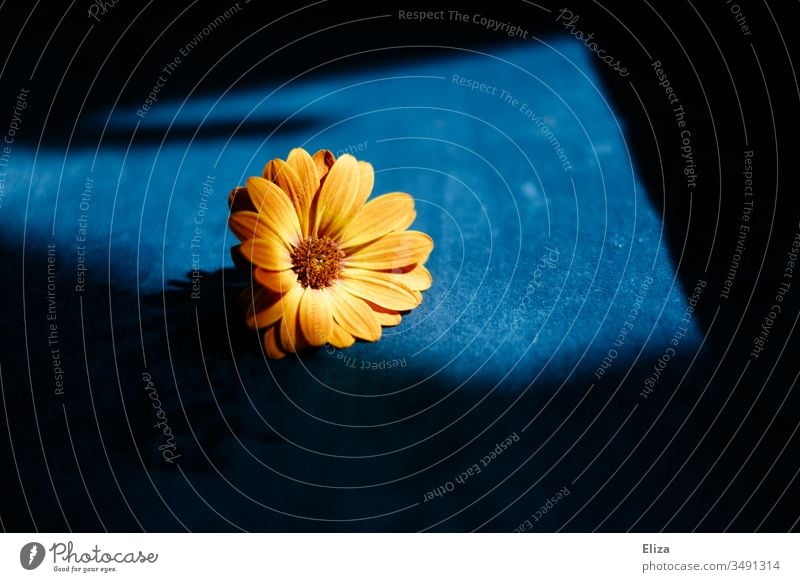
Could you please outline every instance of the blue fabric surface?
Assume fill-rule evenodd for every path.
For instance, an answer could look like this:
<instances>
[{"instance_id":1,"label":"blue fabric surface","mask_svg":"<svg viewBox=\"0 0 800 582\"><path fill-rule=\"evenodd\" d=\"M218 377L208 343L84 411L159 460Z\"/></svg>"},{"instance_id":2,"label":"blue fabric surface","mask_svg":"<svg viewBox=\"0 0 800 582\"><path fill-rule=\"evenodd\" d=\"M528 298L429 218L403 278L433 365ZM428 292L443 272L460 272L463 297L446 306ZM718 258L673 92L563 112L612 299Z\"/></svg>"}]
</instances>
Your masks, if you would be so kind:
<instances>
[{"instance_id":1,"label":"blue fabric surface","mask_svg":"<svg viewBox=\"0 0 800 582\"><path fill-rule=\"evenodd\" d=\"M120 140L67 150L16 151L12 181L30 187L29 203L9 207L24 228L28 253L44 256L48 242L56 245L63 340L70 343L68 405L72 411L86 402L82 331L96 412L127 501L149 528L234 529L511 529L529 514L528 508L573 480L626 418L652 368L681 327L688 303L662 236L660 214L637 177L623 136L624 124L611 110L583 46L561 39L546 47L531 43L490 53L445 49L437 59L343 75L297 79L284 86L234 88L224 95L189 95L184 103L159 102L141 117L135 108L118 109L108 118L95 112L92 122ZM229 190L296 146L352 153L376 169L375 194L402 190L416 197L418 217L413 227L431 235L436 245L428 265L435 281L421 305L375 344L359 343L344 352L327 348L278 362L268 362L229 299L243 284L232 268L226 199ZM146 370L154 380L177 437L179 464L163 463L140 375ZM424 495L483 457L512 432L522 437L477 478L432 502ZM76 235L86 222L87 288L76 294ZM676 348L677 355L695 351L702 337L692 322ZM110 487L96 502L119 508L118 488ZM103 468L87 469L90 481L100 483L110 478ZM92 184L88 206L80 207L87 180ZM582 441L583 431L596 420L595 433ZM534 497L514 507L514 500L525 493ZM631 374L619 395L619 377ZM121 514L119 524L130 527L130 517ZM119 428L121 410L130 428Z\"/></svg>"}]
</instances>

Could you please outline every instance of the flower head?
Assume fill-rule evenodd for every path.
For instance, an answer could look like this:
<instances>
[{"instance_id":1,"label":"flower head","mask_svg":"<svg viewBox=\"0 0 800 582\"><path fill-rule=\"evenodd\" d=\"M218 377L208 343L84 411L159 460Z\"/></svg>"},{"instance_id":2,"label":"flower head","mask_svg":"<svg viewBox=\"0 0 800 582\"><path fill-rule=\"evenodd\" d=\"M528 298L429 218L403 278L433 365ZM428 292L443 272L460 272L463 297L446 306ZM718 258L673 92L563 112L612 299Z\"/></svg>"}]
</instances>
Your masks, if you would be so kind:
<instances>
[{"instance_id":1,"label":"flower head","mask_svg":"<svg viewBox=\"0 0 800 582\"><path fill-rule=\"evenodd\" d=\"M339 348L349 347L357 338L369 341L380 340L383 326L394 326L401 322L401 313L417 307L422 301L421 291L430 288L431 276L424 264L433 248L433 240L426 233L406 230L416 217L413 198L406 193L392 192L367 201L373 187L374 173L370 164L346 154L337 159L328 150L320 150L311 156L303 148L292 149L286 160L274 159L265 166L262 177L249 177L245 187L234 188L229 197L230 213L229 226L241 243L231 249L235 260L252 268L252 285L242 296L247 305L247 325L263 331L264 347L268 356L279 359L306 346L321 346L327 343Z\"/></svg>"}]
</instances>

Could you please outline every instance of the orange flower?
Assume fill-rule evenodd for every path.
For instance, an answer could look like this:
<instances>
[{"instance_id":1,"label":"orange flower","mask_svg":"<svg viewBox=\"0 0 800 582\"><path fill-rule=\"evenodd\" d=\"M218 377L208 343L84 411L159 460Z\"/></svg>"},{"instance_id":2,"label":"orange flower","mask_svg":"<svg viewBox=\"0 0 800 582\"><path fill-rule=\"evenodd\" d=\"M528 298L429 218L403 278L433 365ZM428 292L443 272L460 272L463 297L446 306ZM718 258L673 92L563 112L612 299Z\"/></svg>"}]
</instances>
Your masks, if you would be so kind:
<instances>
[{"instance_id":1,"label":"orange flower","mask_svg":"<svg viewBox=\"0 0 800 582\"><path fill-rule=\"evenodd\" d=\"M307 346L321 346L328 343L338 348L350 347L357 338L369 341L380 340L383 326L395 326L401 321L401 313L417 307L422 301L421 292L431 286L431 275L424 265L433 247L433 240L425 233L406 230L416 217L413 198L406 193L394 192L367 201L373 187L374 175L372 166L349 155L335 159L331 152L322 149L311 157L304 149L296 148L291 151L286 161L275 158L265 166L262 177L249 177L245 187L234 188L229 197L231 212L228 224L241 243L232 248L233 259L252 268L252 286L242 294L248 304L247 324L254 329L264 329L264 348L270 358L279 358Z\"/></svg>"}]
</instances>

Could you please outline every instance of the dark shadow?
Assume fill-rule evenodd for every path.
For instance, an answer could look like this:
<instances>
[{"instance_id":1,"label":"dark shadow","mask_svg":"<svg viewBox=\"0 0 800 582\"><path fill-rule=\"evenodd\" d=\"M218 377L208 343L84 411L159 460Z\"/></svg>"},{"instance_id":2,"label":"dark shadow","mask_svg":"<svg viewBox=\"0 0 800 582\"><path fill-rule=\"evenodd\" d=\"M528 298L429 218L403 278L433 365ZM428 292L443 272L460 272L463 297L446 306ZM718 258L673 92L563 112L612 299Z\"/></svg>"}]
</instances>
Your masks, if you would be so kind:
<instances>
[{"instance_id":1,"label":"dark shadow","mask_svg":"<svg viewBox=\"0 0 800 582\"><path fill-rule=\"evenodd\" d=\"M6 346L3 361L3 407L9 417L13 446L2 436L12 495L5 495L0 513L7 531L25 531L35 528L15 475L19 472L37 529L52 531L140 530L252 531L412 531L431 527L437 531L508 531L531 524L534 531L567 530L648 531L662 526L683 501L688 501L667 529L678 531L697 526L697 517L715 504L734 467L718 462L705 487L690 490L716 462L734 421L714 419L725 394L713 387L687 427L682 426L710 372L705 350L695 362L676 360L648 401L637 396L643 377L650 373L651 356L634 364L620 360L597 387L586 392L589 370L581 368L568 378L547 378L530 387L516 380L496 388L492 376L478 376L458 388L449 371L432 375L436 362L395 370L390 375L349 369L320 349L273 363L264 359L257 334L243 326L236 297L248 278L231 269L203 273L199 297L191 279L170 282L164 291L138 296L126 283L107 288L98 269L81 297L69 291L73 273L61 271L56 284L59 360L68 381L63 395L54 394L53 359L48 349L46 249L26 252L26 302L27 348L20 342ZM2 315L13 329L24 329L19 278L21 256L5 244L4 283L9 298ZM746 530L764 514L772 499L754 500L732 528ZM723 498L699 529L719 530L737 498ZM552 512L532 518L542 505L565 488L570 492ZM363 397L414 383L414 387L384 399ZM694 458L686 457L713 421L718 421ZM772 512L765 529L786 528L781 512ZM319 382L346 384L356 395L336 393ZM759 475L749 473L736 486L750 492ZM168 439L156 426L160 409L174 439ZM336 519L385 515L357 521L308 520L291 515ZM781 432L772 430L763 446L778 446ZM789 467L771 471L770 483L785 478ZM350 428L341 425L369 423L373 428ZM35 393L28 389L28 360ZM609 404L610 393L619 387L620 395ZM482 472L463 477L476 464ZM511 435L511 445L496 448Z\"/></svg>"},{"instance_id":2,"label":"dark shadow","mask_svg":"<svg viewBox=\"0 0 800 582\"><path fill-rule=\"evenodd\" d=\"M186 5L155 3L146 9L139 5L119 3L95 20L82 8L67 12L39 10L34 17L37 30L59 29L46 56L37 62L43 40L32 34L21 35L6 69L4 78L16 81L5 85L0 93L0 107L6 112L20 87L28 88L36 119L29 113L20 143L47 148L62 148L79 111L81 116L72 141L74 146L94 146L110 111L131 110L132 117L156 87L158 91L152 109L173 99L199 98L283 83L297 77L292 86L348 72L369 70L425 59L438 52L440 46L490 47L503 40L503 35L474 24L433 21L420 22L399 17L399 11L409 11L403 3L384 4L365 15L360 7L345 2L327 1L314 4L288 3L277 9L265 2L231 3L239 8L207 35L201 32L229 8L214 2L196 2L186 11ZM524 6L512 7L508 17L523 22L532 36L559 30L550 19L532 18ZM2 20L9 31L21 29L31 8L26 3L4 3ZM127 144L130 132L111 129L102 139L112 145ZM239 131L267 135L277 120L240 127ZM136 136L149 141L159 141L166 131L166 127L141 129ZM201 136L229 135L235 124L201 129ZM9 54L16 32L1 39L2 54ZM170 137L180 139L193 135L193 130L171 129ZM177 59L181 61L167 74L163 68ZM76 50L83 31L88 31L80 50ZM58 82L66 72L68 80L59 87ZM298 44L298 30L306 37ZM195 42L187 54L186 45ZM217 66L208 66L225 57ZM278 23L264 27L278 18Z\"/></svg>"},{"instance_id":3,"label":"dark shadow","mask_svg":"<svg viewBox=\"0 0 800 582\"><path fill-rule=\"evenodd\" d=\"M199 141L226 138L231 139L266 136L282 132L300 132L318 126L319 120L305 118L295 118L288 120L276 119L258 120L241 125L237 122L207 122L200 126L175 125L168 127L139 126L134 132L134 128L124 128L110 127L104 130L101 126L84 127L73 136L66 132L61 133L62 141L55 139L48 141L48 147L72 145L77 147L86 146L94 147L101 142L108 147L126 146L131 142L135 145L147 146L164 142L171 144L182 141Z\"/></svg>"},{"instance_id":4,"label":"dark shadow","mask_svg":"<svg viewBox=\"0 0 800 582\"><path fill-rule=\"evenodd\" d=\"M684 288L689 290L700 279L708 281L714 296L697 314L707 330L720 309L709 338L710 345L724 352L735 339L734 353L741 359L750 352L751 340L774 300L786 261L784 248L790 244L797 227L797 211L789 211L790 172L776 173L776 168L791 164L792 155L786 147L776 151L775 145L795 107L796 94L778 89L786 69L777 63L773 69L753 57L753 53L770 54L778 61L786 60L785 50L776 34L758 37L758 50L751 46L752 36L745 35L731 14L714 6L697 6L698 14L687 15L685 7L659 2L660 19L647 4L624 5L625 18L635 30L647 31L639 36L651 55L645 55L632 37L614 33L605 8L587 6L584 20L607 24L610 29L597 31L609 53L624 55L631 74L624 80L599 62L597 67L621 119L638 174L643 180L655 208L662 210L668 246ZM748 16L748 25L764 31L775 28L768 11L753 10Z\"/></svg>"}]
</instances>

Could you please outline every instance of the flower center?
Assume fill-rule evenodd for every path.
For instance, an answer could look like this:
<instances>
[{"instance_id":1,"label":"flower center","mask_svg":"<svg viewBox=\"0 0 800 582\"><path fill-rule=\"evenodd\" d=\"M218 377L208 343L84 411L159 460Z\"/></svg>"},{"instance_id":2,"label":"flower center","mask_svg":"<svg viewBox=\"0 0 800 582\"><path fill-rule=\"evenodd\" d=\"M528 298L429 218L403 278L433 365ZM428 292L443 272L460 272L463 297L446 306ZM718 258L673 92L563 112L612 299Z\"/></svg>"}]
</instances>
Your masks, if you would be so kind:
<instances>
[{"instance_id":1,"label":"flower center","mask_svg":"<svg viewBox=\"0 0 800 582\"><path fill-rule=\"evenodd\" d=\"M342 267L342 260L345 256L344 252L340 250L338 244L328 237L317 238L309 237L299 243L291 253L292 269L297 275L298 280L303 287L310 287L316 289L327 287L338 277Z\"/></svg>"}]
</instances>

